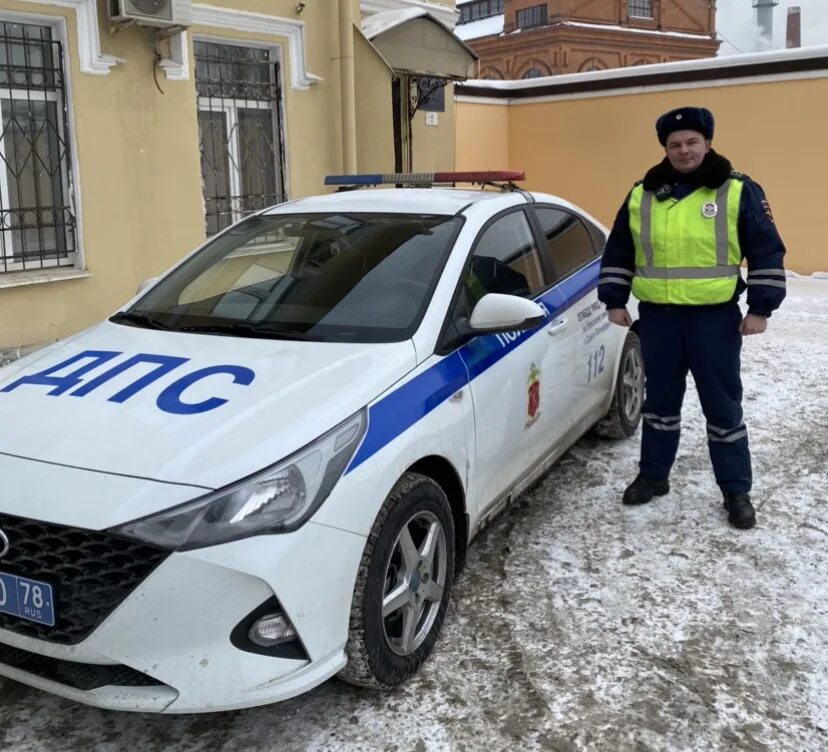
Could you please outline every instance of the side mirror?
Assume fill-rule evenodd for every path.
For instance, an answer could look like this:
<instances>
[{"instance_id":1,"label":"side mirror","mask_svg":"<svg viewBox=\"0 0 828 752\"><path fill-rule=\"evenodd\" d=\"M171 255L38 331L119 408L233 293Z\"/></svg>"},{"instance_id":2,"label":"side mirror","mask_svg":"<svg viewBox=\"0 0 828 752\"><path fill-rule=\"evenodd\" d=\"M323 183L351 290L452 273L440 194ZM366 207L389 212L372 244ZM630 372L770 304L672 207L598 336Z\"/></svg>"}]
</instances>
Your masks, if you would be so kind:
<instances>
[{"instance_id":1,"label":"side mirror","mask_svg":"<svg viewBox=\"0 0 828 752\"><path fill-rule=\"evenodd\" d=\"M145 280L141 282L138 286L136 290L136 295L138 295L155 283L159 277L153 277Z\"/></svg>"},{"instance_id":2,"label":"side mirror","mask_svg":"<svg viewBox=\"0 0 828 752\"><path fill-rule=\"evenodd\" d=\"M517 296L495 293L488 293L482 297L475 306L468 322L469 329L477 333L489 333L519 331L533 328L541 323L547 315L544 309L535 302Z\"/></svg>"}]
</instances>

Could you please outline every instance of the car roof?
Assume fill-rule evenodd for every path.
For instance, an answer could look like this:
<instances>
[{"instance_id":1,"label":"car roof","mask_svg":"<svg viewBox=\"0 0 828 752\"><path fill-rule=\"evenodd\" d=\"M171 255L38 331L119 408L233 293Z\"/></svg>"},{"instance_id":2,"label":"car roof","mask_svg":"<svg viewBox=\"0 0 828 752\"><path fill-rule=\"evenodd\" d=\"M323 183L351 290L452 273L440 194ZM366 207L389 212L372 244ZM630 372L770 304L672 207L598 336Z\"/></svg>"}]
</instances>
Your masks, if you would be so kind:
<instances>
[{"instance_id":1,"label":"car roof","mask_svg":"<svg viewBox=\"0 0 828 752\"><path fill-rule=\"evenodd\" d=\"M505 191L474 189L445 188L365 188L312 196L283 203L265 210L264 214L280 214L350 212L454 215L472 205L488 203L492 213L526 202L524 195L529 195L535 202L552 204L572 211L589 220L606 233L606 227L587 211L567 200L555 195L531 191Z\"/></svg>"},{"instance_id":2,"label":"car roof","mask_svg":"<svg viewBox=\"0 0 828 752\"><path fill-rule=\"evenodd\" d=\"M500 191L442 188L387 188L368 188L314 196L291 201L266 210L265 214L329 212L333 211L454 215L469 205L484 202L501 203L504 208L516 204L515 197L521 193ZM493 206L494 211L499 207Z\"/></svg>"}]
</instances>

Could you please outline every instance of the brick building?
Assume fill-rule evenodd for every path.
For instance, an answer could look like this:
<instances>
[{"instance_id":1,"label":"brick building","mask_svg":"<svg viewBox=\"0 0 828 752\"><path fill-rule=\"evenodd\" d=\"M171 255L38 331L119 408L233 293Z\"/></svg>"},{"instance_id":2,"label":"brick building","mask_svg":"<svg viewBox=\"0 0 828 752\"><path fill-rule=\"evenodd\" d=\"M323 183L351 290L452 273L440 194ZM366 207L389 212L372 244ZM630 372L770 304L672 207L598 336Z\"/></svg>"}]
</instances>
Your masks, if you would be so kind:
<instances>
[{"instance_id":1,"label":"brick building","mask_svg":"<svg viewBox=\"0 0 828 752\"><path fill-rule=\"evenodd\" d=\"M456 0L460 18L454 32L480 55L480 74L483 79L516 79L693 59L715 56L719 46L715 31L715 0L550 0L542 4L535 0Z\"/></svg>"}]
</instances>

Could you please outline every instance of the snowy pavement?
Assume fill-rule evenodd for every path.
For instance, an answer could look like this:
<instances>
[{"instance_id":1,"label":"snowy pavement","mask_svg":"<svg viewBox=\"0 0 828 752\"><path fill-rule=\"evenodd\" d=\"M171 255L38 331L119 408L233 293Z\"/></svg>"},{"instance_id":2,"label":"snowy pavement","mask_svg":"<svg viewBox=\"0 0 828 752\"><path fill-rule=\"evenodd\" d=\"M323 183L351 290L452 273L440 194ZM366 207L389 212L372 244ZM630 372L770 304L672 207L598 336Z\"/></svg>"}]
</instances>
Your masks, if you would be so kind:
<instances>
[{"instance_id":1,"label":"snowy pavement","mask_svg":"<svg viewBox=\"0 0 828 752\"><path fill-rule=\"evenodd\" d=\"M635 750L742 750L776 752L828 749L828 412L828 279L791 279L788 299L765 334L744 340L745 411L753 450L758 528L743 533L729 528L709 466L703 421L694 389L688 390L680 452L669 495L641 508L623 508L618 498L636 471L638 440L615 442L590 436L581 440L540 483L473 544L436 650L421 672L393 693L374 693L331 681L302 697L281 704L235 713L180 717L117 714L80 706L0 679L0 750L168 750L386 750L421 752L428 750Z\"/></svg>"}]
</instances>

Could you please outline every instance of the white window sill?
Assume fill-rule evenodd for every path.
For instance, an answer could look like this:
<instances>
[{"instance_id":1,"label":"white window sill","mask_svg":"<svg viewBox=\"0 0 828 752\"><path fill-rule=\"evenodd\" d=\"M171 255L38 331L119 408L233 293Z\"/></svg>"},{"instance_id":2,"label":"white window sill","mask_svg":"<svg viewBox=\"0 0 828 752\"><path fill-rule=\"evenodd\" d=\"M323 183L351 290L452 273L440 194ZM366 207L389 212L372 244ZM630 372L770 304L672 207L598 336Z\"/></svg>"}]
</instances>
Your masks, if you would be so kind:
<instances>
[{"instance_id":1,"label":"white window sill","mask_svg":"<svg viewBox=\"0 0 828 752\"><path fill-rule=\"evenodd\" d=\"M0 273L0 289L14 287L37 284L66 281L67 280L87 278L93 276L89 271L70 267L60 268L43 269L21 272L12 272Z\"/></svg>"}]
</instances>

